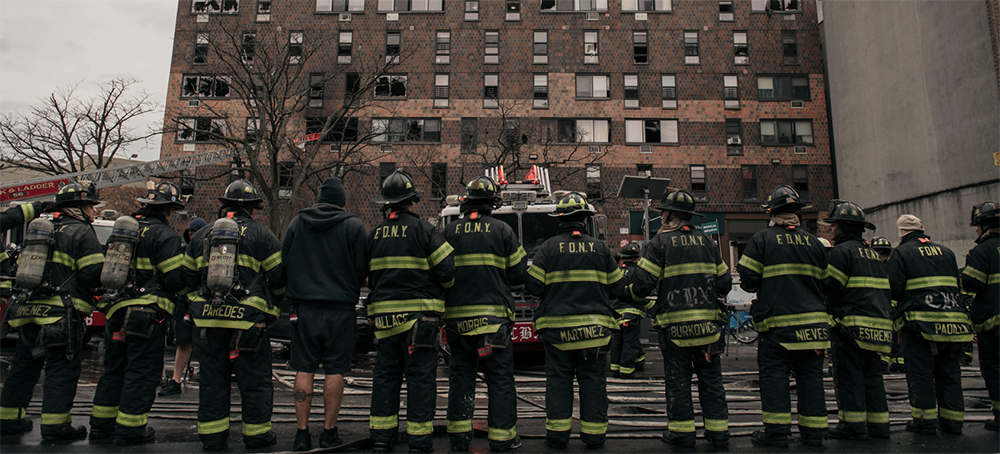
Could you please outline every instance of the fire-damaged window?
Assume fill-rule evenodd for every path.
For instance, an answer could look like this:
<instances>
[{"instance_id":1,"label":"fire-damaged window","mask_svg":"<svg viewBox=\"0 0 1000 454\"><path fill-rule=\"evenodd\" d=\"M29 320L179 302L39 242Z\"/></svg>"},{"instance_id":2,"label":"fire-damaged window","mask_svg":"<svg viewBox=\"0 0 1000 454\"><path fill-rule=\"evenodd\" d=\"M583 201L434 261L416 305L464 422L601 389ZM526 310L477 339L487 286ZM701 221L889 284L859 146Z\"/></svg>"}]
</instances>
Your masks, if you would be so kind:
<instances>
[{"instance_id":1,"label":"fire-damaged window","mask_svg":"<svg viewBox=\"0 0 1000 454\"><path fill-rule=\"evenodd\" d=\"M256 22L269 22L270 20L271 5L272 1L270 0L258 0L257 5L257 9Z\"/></svg>"},{"instance_id":2,"label":"fire-damaged window","mask_svg":"<svg viewBox=\"0 0 1000 454\"><path fill-rule=\"evenodd\" d=\"M201 117L179 118L178 121L177 142L184 143L191 143L200 142L204 143L219 142L222 136L226 135L226 120L222 118Z\"/></svg>"},{"instance_id":3,"label":"fire-damaged window","mask_svg":"<svg viewBox=\"0 0 1000 454\"><path fill-rule=\"evenodd\" d=\"M322 142L333 142L337 143L346 142L356 142L358 139L358 127L359 123L358 118L341 118L336 120L331 128L322 139ZM324 117L307 117L306 122L306 134L308 135L321 133L326 120Z\"/></svg>"},{"instance_id":4,"label":"fire-damaged window","mask_svg":"<svg viewBox=\"0 0 1000 454\"><path fill-rule=\"evenodd\" d=\"M246 118L246 124L245 135L247 142L251 143L255 143L261 138L260 131L261 120L258 118Z\"/></svg>"},{"instance_id":5,"label":"fire-damaged window","mask_svg":"<svg viewBox=\"0 0 1000 454\"><path fill-rule=\"evenodd\" d=\"M304 34L303 32L291 32L289 36L289 46L288 50L289 60L289 64L295 65L301 62L303 50Z\"/></svg>"},{"instance_id":6,"label":"fire-damaged window","mask_svg":"<svg viewBox=\"0 0 1000 454\"><path fill-rule=\"evenodd\" d=\"M197 13L201 14L208 13L216 13L233 14L239 12L239 0L192 0L192 13Z\"/></svg>"},{"instance_id":7,"label":"fire-damaged window","mask_svg":"<svg viewBox=\"0 0 1000 454\"><path fill-rule=\"evenodd\" d=\"M372 123L373 142L440 142L441 124L441 119L428 119L406 118L401 119L375 118Z\"/></svg>"},{"instance_id":8,"label":"fire-damaged window","mask_svg":"<svg viewBox=\"0 0 1000 454\"><path fill-rule=\"evenodd\" d=\"M183 83L181 98L229 98L231 93L230 84L230 78L225 76L183 75Z\"/></svg>"},{"instance_id":9,"label":"fire-damaged window","mask_svg":"<svg viewBox=\"0 0 1000 454\"><path fill-rule=\"evenodd\" d=\"M374 87L374 96L377 98L405 98L407 95L407 75L385 75L378 78Z\"/></svg>"},{"instance_id":10,"label":"fire-damaged window","mask_svg":"<svg viewBox=\"0 0 1000 454\"><path fill-rule=\"evenodd\" d=\"M194 195L195 187L196 167L189 167L181 170L181 177L179 181L179 188L182 195Z\"/></svg>"},{"instance_id":11,"label":"fire-damaged window","mask_svg":"<svg viewBox=\"0 0 1000 454\"><path fill-rule=\"evenodd\" d=\"M209 46L209 33L198 33L196 36L196 40L193 59L193 64L203 64L207 63L207 59Z\"/></svg>"},{"instance_id":12,"label":"fire-damaged window","mask_svg":"<svg viewBox=\"0 0 1000 454\"><path fill-rule=\"evenodd\" d=\"M476 151L478 142L478 119L473 117L461 118L461 136L460 153L473 153Z\"/></svg>"},{"instance_id":13,"label":"fire-damaged window","mask_svg":"<svg viewBox=\"0 0 1000 454\"><path fill-rule=\"evenodd\" d=\"M242 37L242 50L243 62L249 64L254 62L255 53L256 47L256 35L253 33L244 33Z\"/></svg>"}]
</instances>

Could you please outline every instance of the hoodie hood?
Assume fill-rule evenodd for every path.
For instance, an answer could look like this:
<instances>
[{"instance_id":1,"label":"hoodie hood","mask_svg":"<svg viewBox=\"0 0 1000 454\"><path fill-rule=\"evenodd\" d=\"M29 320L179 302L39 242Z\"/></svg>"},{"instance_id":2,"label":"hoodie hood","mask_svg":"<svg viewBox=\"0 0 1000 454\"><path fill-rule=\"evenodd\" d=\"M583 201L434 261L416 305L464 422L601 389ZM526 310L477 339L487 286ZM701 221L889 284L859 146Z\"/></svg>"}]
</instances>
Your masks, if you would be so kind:
<instances>
[{"instance_id":1,"label":"hoodie hood","mask_svg":"<svg viewBox=\"0 0 1000 454\"><path fill-rule=\"evenodd\" d=\"M348 219L353 218L354 215L333 204L321 203L302 210L298 214L299 219L314 232L319 232L328 230Z\"/></svg>"}]
</instances>

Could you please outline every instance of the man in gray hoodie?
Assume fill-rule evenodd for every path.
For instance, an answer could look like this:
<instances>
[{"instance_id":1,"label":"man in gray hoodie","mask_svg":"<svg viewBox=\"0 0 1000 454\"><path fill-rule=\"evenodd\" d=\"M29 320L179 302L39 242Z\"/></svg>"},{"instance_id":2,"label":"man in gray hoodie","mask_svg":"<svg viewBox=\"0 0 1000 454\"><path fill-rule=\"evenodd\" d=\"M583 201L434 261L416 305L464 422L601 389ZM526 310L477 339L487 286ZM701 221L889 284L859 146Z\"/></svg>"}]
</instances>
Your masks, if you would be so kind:
<instances>
[{"instance_id":1,"label":"man in gray hoodie","mask_svg":"<svg viewBox=\"0 0 1000 454\"><path fill-rule=\"evenodd\" d=\"M291 317L293 332L289 365L297 372L294 385L296 416L298 427L293 446L294 451L306 451L312 448L308 425L309 415L312 402L314 373L322 363L326 377L323 390L325 416L323 433L320 438L320 447L327 448L342 444L336 426L344 390L343 374L350 371L352 354L356 336L355 311L361 288L368 275L366 244L367 232L363 222L344 209L346 194L342 181L335 176L325 180L320 188L316 205L300 211L290 223L283 240L282 259L287 265L288 282L286 294L293 311Z\"/></svg>"}]
</instances>

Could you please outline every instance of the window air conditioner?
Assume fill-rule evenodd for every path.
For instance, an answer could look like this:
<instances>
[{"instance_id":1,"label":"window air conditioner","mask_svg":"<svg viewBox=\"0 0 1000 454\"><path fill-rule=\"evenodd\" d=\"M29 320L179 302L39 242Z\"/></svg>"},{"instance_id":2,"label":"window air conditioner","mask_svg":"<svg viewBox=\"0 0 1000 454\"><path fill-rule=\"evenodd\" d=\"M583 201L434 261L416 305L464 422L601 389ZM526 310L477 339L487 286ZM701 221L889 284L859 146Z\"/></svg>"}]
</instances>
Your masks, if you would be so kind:
<instances>
[{"instance_id":1,"label":"window air conditioner","mask_svg":"<svg viewBox=\"0 0 1000 454\"><path fill-rule=\"evenodd\" d=\"M194 99L188 101L188 107L199 107L200 105L200 101L196 99Z\"/></svg>"},{"instance_id":2,"label":"window air conditioner","mask_svg":"<svg viewBox=\"0 0 1000 454\"><path fill-rule=\"evenodd\" d=\"M652 147L649 145L642 145L639 147L640 153L652 153Z\"/></svg>"},{"instance_id":3,"label":"window air conditioner","mask_svg":"<svg viewBox=\"0 0 1000 454\"><path fill-rule=\"evenodd\" d=\"M393 149L391 144L384 144L380 145L380 151L384 153L390 153L394 150Z\"/></svg>"},{"instance_id":4,"label":"window air conditioner","mask_svg":"<svg viewBox=\"0 0 1000 454\"><path fill-rule=\"evenodd\" d=\"M586 20L591 21L598 21L599 19L599 13L597 12L588 12L587 11Z\"/></svg>"},{"instance_id":5,"label":"window air conditioner","mask_svg":"<svg viewBox=\"0 0 1000 454\"><path fill-rule=\"evenodd\" d=\"M796 109L805 107L804 106L804 102L800 100L798 101L794 100L790 102L790 107Z\"/></svg>"},{"instance_id":6,"label":"window air conditioner","mask_svg":"<svg viewBox=\"0 0 1000 454\"><path fill-rule=\"evenodd\" d=\"M386 20L389 21L399 21L399 13L387 13L386 16Z\"/></svg>"},{"instance_id":7,"label":"window air conditioner","mask_svg":"<svg viewBox=\"0 0 1000 454\"><path fill-rule=\"evenodd\" d=\"M741 143L741 139L739 136L735 136L727 139L727 145L740 145Z\"/></svg>"},{"instance_id":8,"label":"window air conditioner","mask_svg":"<svg viewBox=\"0 0 1000 454\"><path fill-rule=\"evenodd\" d=\"M351 21L352 17L351 13L340 13L339 16L339 21L343 22L347 22Z\"/></svg>"},{"instance_id":9,"label":"window air conditioner","mask_svg":"<svg viewBox=\"0 0 1000 454\"><path fill-rule=\"evenodd\" d=\"M794 149L794 153L797 154L806 154L807 151L807 147L803 146L795 146Z\"/></svg>"},{"instance_id":10,"label":"window air conditioner","mask_svg":"<svg viewBox=\"0 0 1000 454\"><path fill-rule=\"evenodd\" d=\"M601 146L599 145L589 145L588 148L589 152L592 153L600 153L601 151Z\"/></svg>"}]
</instances>

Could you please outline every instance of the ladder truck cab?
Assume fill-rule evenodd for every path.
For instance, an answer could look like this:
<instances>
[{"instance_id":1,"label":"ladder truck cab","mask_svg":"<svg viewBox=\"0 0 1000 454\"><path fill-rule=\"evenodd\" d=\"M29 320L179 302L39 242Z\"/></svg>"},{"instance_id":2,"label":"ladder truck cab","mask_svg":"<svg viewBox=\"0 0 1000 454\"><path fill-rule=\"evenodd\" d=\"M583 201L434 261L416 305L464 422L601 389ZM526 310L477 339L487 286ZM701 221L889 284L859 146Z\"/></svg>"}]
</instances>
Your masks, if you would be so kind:
<instances>
[{"instance_id":1,"label":"ladder truck cab","mask_svg":"<svg viewBox=\"0 0 1000 454\"><path fill-rule=\"evenodd\" d=\"M530 266L535 253L544 241L559 233L559 219L548 215L555 211L558 200L569 191L551 189L548 173L548 169L533 166L521 181L506 181L502 166L485 170L485 174L497 181L501 188L502 206L492 212L491 217L509 224L518 237L525 251L528 265ZM523 294L515 293L515 322L512 331L512 342L516 351L542 351L542 345L532 326L534 312L540 302L536 299ZM459 195L450 195L446 198L447 206L441 210L438 226L443 231L447 225L461 217ZM603 240L604 215L598 215L587 219L587 235Z\"/></svg>"}]
</instances>

